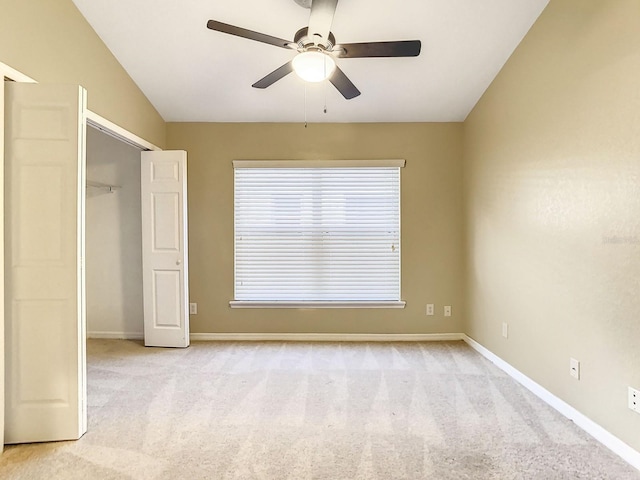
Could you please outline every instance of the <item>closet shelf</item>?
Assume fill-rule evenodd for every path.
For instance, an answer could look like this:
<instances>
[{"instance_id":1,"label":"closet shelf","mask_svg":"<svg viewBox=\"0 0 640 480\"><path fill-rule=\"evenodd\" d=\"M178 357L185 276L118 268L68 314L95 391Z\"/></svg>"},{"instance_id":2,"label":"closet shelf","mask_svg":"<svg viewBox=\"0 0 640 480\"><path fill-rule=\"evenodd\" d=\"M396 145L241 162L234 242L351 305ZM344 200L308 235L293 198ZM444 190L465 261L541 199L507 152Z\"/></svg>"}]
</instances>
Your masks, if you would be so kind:
<instances>
[{"instance_id":1,"label":"closet shelf","mask_svg":"<svg viewBox=\"0 0 640 480\"><path fill-rule=\"evenodd\" d=\"M121 188L121 186L116 185L112 185L94 181L88 180L87 180L86 184L88 188L89 187L90 187L107 190L110 193L114 193L116 190Z\"/></svg>"}]
</instances>

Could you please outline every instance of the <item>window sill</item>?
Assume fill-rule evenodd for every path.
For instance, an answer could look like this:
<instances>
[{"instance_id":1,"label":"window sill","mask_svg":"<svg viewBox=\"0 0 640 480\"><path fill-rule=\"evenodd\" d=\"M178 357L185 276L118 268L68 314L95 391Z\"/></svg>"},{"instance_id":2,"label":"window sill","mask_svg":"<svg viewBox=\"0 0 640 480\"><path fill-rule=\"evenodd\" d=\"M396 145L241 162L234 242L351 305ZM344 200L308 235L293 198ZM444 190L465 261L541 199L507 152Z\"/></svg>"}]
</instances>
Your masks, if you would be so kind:
<instances>
[{"instance_id":1,"label":"window sill","mask_svg":"<svg viewBox=\"0 0 640 480\"><path fill-rule=\"evenodd\" d=\"M350 309L354 308L365 309L400 309L405 308L406 301L378 301L374 302L358 301L312 301L308 302L304 301L289 302L283 301L229 301L230 308L265 308L288 309L292 308L299 309L312 309L333 308Z\"/></svg>"}]
</instances>

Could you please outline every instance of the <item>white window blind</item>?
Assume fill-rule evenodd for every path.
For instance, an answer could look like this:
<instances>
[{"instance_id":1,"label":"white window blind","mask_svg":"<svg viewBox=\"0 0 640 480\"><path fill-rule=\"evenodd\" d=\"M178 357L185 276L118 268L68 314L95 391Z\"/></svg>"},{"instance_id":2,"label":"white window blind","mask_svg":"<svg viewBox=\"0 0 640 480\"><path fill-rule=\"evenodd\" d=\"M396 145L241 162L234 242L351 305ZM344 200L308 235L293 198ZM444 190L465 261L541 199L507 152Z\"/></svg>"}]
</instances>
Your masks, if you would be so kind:
<instances>
[{"instance_id":1,"label":"white window blind","mask_svg":"<svg viewBox=\"0 0 640 480\"><path fill-rule=\"evenodd\" d=\"M400 302L400 167L376 167L235 168L235 300L249 302Z\"/></svg>"}]
</instances>

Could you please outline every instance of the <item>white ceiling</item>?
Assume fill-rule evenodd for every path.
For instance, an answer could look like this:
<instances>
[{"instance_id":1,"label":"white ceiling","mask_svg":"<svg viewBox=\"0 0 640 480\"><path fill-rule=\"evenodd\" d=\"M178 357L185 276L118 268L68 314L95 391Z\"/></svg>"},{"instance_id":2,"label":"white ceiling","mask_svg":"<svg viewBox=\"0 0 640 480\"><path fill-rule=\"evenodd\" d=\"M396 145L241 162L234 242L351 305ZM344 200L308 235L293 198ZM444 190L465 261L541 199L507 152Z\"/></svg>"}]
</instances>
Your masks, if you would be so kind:
<instances>
[{"instance_id":1,"label":"white ceiling","mask_svg":"<svg viewBox=\"0 0 640 480\"><path fill-rule=\"evenodd\" d=\"M252 84L291 59L296 52L206 29L207 20L212 19L290 40L298 29L308 24L309 11L290 0L245 0L241 1L203 0L72 0L90 24L166 121L233 122L301 122L305 115L305 84L292 73L265 90L251 88ZM382 58L338 59L338 65L363 94L346 101L329 82L307 85L307 117L310 122L438 122L463 121L550 0L340 0L331 30L339 43L399 40L422 40L422 52L418 58ZM322 113L326 96L327 113Z\"/></svg>"}]
</instances>

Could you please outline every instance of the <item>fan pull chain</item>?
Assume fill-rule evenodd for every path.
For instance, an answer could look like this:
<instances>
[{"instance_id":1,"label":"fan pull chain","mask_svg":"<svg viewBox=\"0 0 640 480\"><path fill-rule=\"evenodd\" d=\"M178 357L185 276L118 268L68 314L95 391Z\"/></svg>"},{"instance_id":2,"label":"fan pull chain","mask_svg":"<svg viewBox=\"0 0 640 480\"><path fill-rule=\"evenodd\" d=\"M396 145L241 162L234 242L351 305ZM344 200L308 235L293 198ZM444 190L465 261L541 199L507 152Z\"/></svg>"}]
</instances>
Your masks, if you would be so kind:
<instances>
[{"instance_id":1,"label":"fan pull chain","mask_svg":"<svg viewBox=\"0 0 640 480\"><path fill-rule=\"evenodd\" d=\"M324 114L328 113L327 112L327 86L328 80L325 80L324 85Z\"/></svg>"},{"instance_id":2,"label":"fan pull chain","mask_svg":"<svg viewBox=\"0 0 640 480\"><path fill-rule=\"evenodd\" d=\"M307 86L305 82L304 89L304 125L306 129L307 127Z\"/></svg>"},{"instance_id":3,"label":"fan pull chain","mask_svg":"<svg viewBox=\"0 0 640 480\"><path fill-rule=\"evenodd\" d=\"M325 79L324 84L324 112L326 115L327 111L327 83L328 83L326 70L327 66L326 60L326 56L325 55L324 64L324 75Z\"/></svg>"}]
</instances>

